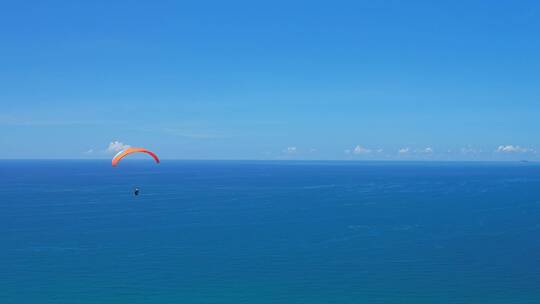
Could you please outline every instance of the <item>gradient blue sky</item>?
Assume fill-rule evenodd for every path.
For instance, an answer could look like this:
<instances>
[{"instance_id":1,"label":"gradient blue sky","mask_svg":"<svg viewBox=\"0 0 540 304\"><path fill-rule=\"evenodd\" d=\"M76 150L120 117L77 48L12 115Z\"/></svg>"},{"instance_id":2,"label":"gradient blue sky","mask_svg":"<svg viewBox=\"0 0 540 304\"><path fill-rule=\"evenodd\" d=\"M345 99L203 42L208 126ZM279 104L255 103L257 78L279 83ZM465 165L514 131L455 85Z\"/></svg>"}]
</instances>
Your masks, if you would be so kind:
<instances>
[{"instance_id":1,"label":"gradient blue sky","mask_svg":"<svg viewBox=\"0 0 540 304\"><path fill-rule=\"evenodd\" d=\"M438 159L473 160L524 159L539 160L540 136L540 4L532 1L301 1L137 1L3 1L0 10L0 158L110 158L109 143L116 140L126 144L151 148L165 158L208 159Z\"/></svg>"}]
</instances>

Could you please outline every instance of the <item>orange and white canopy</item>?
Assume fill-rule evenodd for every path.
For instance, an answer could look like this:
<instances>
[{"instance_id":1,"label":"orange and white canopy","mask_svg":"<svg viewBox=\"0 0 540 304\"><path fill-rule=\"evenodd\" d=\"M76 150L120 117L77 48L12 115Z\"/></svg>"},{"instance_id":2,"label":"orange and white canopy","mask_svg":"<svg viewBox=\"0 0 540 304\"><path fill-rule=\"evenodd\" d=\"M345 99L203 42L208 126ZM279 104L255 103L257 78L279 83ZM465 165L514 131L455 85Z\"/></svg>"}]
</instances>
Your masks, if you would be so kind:
<instances>
[{"instance_id":1,"label":"orange and white canopy","mask_svg":"<svg viewBox=\"0 0 540 304\"><path fill-rule=\"evenodd\" d=\"M144 153L148 154L153 157L156 162L156 163L160 163L160 161L157 155L151 151L144 148L139 148L131 147L117 153L113 158L112 161L112 166L116 166L121 159L130 154L137 153Z\"/></svg>"}]
</instances>

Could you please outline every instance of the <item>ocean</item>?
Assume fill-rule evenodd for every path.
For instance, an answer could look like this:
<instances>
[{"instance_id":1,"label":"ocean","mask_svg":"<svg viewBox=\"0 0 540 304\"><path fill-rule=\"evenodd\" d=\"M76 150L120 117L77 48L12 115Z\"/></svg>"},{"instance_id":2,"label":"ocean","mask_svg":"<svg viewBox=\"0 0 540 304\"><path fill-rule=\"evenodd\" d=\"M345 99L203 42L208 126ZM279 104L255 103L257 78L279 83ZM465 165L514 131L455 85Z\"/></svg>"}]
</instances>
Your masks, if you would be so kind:
<instances>
[{"instance_id":1,"label":"ocean","mask_svg":"<svg viewBox=\"0 0 540 304\"><path fill-rule=\"evenodd\" d=\"M540 303L540 165L533 163L386 162L202 161L164 161L158 165L149 160L126 159L114 169L108 160L0 160L0 304L89 303L262 303L406 303ZM140 187L140 196L133 196L133 187Z\"/></svg>"}]
</instances>

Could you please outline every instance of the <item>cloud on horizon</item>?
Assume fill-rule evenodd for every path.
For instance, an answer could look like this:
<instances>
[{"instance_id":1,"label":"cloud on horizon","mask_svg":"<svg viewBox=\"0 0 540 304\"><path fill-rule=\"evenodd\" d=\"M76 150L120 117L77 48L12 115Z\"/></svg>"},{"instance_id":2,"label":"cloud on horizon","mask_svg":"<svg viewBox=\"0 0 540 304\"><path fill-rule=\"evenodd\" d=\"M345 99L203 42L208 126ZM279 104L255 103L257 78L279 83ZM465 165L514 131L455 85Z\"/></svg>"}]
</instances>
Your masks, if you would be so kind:
<instances>
[{"instance_id":1,"label":"cloud on horizon","mask_svg":"<svg viewBox=\"0 0 540 304\"><path fill-rule=\"evenodd\" d=\"M358 145L354 148L353 153L356 154L368 154L372 152L372 150L361 146L359 145Z\"/></svg>"},{"instance_id":2,"label":"cloud on horizon","mask_svg":"<svg viewBox=\"0 0 540 304\"><path fill-rule=\"evenodd\" d=\"M126 144L123 143L117 140L109 143L109 145L106 150L106 152L113 153L117 153L130 147L130 145Z\"/></svg>"},{"instance_id":3,"label":"cloud on horizon","mask_svg":"<svg viewBox=\"0 0 540 304\"><path fill-rule=\"evenodd\" d=\"M511 145L501 145L497 148L496 152L503 153L520 153L533 152L534 150L516 145L517 146Z\"/></svg>"},{"instance_id":4,"label":"cloud on horizon","mask_svg":"<svg viewBox=\"0 0 540 304\"><path fill-rule=\"evenodd\" d=\"M434 149L431 147L426 147L425 149L421 150L422 153L426 153L429 154L434 153Z\"/></svg>"},{"instance_id":5,"label":"cloud on horizon","mask_svg":"<svg viewBox=\"0 0 540 304\"><path fill-rule=\"evenodd\" d=\"M295 154L297 152L297 148L293 146L290 146L283 150L284 153L291 154Z\"/></svg>"},{"instance_id":6,"label":"cloud on horizon","mask_svg":"<svg viewBox=\"0 0 540 304\"><path fill-rule=\"evenodd\" d=\"M410 152L410 148L408 147L404 147L406 148L400 148L398 151L399 154L408 154Z\"/></svg>"}]
</instances>

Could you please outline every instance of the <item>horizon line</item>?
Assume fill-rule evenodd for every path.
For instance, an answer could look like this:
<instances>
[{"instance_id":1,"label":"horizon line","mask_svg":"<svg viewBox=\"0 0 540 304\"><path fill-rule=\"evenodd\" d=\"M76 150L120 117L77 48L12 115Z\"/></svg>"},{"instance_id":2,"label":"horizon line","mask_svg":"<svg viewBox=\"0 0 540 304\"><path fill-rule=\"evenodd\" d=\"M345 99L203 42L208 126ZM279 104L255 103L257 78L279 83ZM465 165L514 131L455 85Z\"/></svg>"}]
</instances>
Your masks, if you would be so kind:
<instances>
[{"instance_id":1,"label":"horizon line","mask_svg":"<svg viewBox=\"0 0 540 304\"><path fill-rule=\"evenodd\" d=\"M540 161L534 160L484 160L466 160L450 159L446 160L414 159L374 159L370 160L354 159L218 159L220 158L212 159L177 158L159 158L163 161L234 161L247 162L251 161L274 162L352 162L427 162L448 162L493 163L537 163ZM111 161L107 158L0 158L0 161L60 161L64 160L99 161ZM144 159L140 158L132 159L132 161L145 161Z\"/></svg>"}]
</instances>

